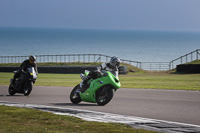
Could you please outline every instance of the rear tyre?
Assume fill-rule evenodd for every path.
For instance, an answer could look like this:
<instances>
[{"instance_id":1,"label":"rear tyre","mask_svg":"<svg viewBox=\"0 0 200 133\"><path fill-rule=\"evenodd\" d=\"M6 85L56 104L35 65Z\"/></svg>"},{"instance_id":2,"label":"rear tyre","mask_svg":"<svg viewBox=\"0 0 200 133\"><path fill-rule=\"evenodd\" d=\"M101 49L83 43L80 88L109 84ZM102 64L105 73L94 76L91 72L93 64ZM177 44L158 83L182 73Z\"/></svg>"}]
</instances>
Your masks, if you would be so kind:
<instances>
[{"instance_id":1,"label":"rear tyre","mask_svg":"<svg viewBox=\"0 0 200 133\"><path fill-rule=\"evenodd\" d=\"M80 90L80 85L79 84L75 87L74 87L70 94L70 100L73 104L77 104L81 102L80 94L79 94L78 90Z\"/></svg>"},{"instance_id":2,"label":"rear tyre","mask_svg":"<svg viewBox=\"0 0 200 133\"><path fill-rule=\"evenodd\" d=\"M8 91L11 96L15 95L16 92L10 83Z\"/></svg>"},{"instance_id":3,"label":"rear tyre","mask_svg":"<svg viewBox=\"0 0 200 133\"><path fill-rule=\"evenodd\" d=\"M28 82L24 89L24 96L28 96L31 92L33 87L33 82Z\"/></svg>"},{"instance_id":4,"label":"rear tyre","mask_svg":"<svg viewBox=\"0 0 200 133\"><path fill-rule=\"evenodd\" d=\"M106 85L108 86L104 86L97 91L96 94L96 101L98 105L103 106L110 102L113 97L113 95L114 95L112 86Z\"/></svg>"}]
</instances>

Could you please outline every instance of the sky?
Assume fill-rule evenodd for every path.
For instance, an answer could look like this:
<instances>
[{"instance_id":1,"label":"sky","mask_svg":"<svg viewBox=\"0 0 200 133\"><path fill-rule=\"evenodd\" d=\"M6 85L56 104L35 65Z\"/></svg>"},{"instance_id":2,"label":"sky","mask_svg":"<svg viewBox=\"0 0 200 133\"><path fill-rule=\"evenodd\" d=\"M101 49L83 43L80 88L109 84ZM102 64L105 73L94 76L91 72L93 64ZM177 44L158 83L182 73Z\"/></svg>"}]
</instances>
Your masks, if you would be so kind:
<instances>
[{"instance_id":1,"label":"sky","mask_svg":"<svg viewBox=\"0 0 200 133\"><path fill-rule=\"evenodd\" d=\"M49 28L72 28L95 29L114 29L137 30L165 30L188 31L200 31L200 0L0 0L0 27L34 27Z\"/></svg>"}]
</instances>

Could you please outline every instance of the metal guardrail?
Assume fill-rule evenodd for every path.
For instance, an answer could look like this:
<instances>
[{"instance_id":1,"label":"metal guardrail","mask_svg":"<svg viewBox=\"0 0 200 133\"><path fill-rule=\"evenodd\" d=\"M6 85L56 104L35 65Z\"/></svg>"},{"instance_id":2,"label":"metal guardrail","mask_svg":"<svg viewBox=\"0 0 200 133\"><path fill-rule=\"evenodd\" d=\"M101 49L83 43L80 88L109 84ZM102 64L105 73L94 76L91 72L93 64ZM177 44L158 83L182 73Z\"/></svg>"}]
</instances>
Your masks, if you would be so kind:
<instances>
[{"instance_id":1,"label":"metal guardrail","mask_svg":"<svg viewBox=\"0 0 200 133\"><path fill-rule=\"evenodd\" d=\"M170 70L176 68L176 65L187 63L197 60L199 60L200 58L200 49L198 49L194 51L180 57L171 61L170 63L169 61L169 68Z\"/></svg>"},{"instance_id":2,"label":"metal guardrail","mask_svg":"<svg viewBox=\"0 0 200 133\"><path fill-rule=\"evenodd\" d=\"M170 62L143 62L133 61L129 60L121 59L121 62L124 63L129 64L138 68L151 71L164 71L174 69L176 65L190 62L196 60L200 59L200 49L198 49L190 53L180 57ZM110 60L111 56L104 55L100 54L67 54L65 55L36 55L38 64L39 63L43 63L54 62L59 63L57 62L63 63L82 62L86 63L93 62L107 62ZM0 56L0 64L7 63L22 63L26 58L27 60L29 56Z\"/></svg>"},{"instance_id":3,"label":"metal guardrail","mask_svg":"<svg viewBox=\"0 0 200 133\"><path fill-rule=\"evenodd\" d=\"M169 70L169 62L141 62L141 67L143 70L154 71L164 71Z\"/></svg>"},{"instance_id":4,"label":"metal guardrail","mask_svg":"<svg viewBox=\"0 0 200 133\"><path fill-rule=\"evenodd\" d=\"M54 62L59 63L57 62L64 63L81 62L87 63L92 62L108 62L110 60L111 56L104 55L100 54L68 54L64 55L35 55L38 63L43 63ZM7 63L19 63L23 62L26 58L27 60L29 56L0 56L0 63L4 64ZM121 59L122 63L126 63L137 67L140 68L140 66L141 62L128 60Z\"/></svg>"}]
</instances>

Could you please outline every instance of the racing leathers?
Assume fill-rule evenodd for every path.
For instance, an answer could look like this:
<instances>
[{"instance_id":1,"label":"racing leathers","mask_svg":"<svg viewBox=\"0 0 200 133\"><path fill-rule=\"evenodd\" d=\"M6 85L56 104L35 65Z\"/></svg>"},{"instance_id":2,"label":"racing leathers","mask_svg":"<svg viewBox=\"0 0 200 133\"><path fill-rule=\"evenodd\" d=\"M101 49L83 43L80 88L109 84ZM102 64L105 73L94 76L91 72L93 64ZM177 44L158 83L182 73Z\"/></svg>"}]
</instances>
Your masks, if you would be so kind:
<instances>
[{"instance_id":1,"label":"racing leathers","mask_svg":"<svg viewBox=\"0 0 200 133\"><path fill-rule=\"evenodd\" d=\"M17 77L18 79L22 73L23 74L26 75L24 74L28 71L27 68L34 67L36 73L38 76L37 64L35 63L30 63L30 62L28 59L24 61L20 66L19 70L16 71L18 72L16 72L12 81L12 84L14 84ZM16 89L24 80L20 80L20 82L17 82L16 87L15 85Z\"/></svg>"},{"instance_id":2,"label":"racing leathers","mask_svg":"<svg viewBox=\"0 0 200 133\"><path fill-rule=\"evenodd\" d=\"M102 63L98 68L97 66L97 70L94 70L89 73L88 76L84 77L83 76L83 80L80 84L80 87L87 88L88 88L88 86L87 82L91 79L95 79L100 76L103 71L107 71L111 72L114 76L118 78L118 75L119 71L117 67L113 68L110 64L111 63Z\"/></svg>"}]
</instances>

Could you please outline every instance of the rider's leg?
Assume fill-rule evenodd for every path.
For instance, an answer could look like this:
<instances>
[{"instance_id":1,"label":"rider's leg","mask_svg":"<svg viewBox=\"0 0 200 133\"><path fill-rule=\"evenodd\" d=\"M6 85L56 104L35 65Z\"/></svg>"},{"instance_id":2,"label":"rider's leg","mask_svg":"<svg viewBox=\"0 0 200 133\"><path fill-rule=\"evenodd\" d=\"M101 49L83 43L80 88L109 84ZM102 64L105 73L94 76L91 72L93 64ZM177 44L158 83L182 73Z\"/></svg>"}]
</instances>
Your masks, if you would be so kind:
<instances>
[{"instance_id":1,"label":"rider's leg","mask_svg":"<svg viewBox=\"0 0 200 133\"><path fill-rule=\"evenodd\" d=\"M14 85L17 78L19 78L20 74L20 73L19 69L15 74L11 83L13 85Z\"/></svg>"},{"instance_id":2,"label":"rider's leg","mask_svg":"<svg viewBox=\"0 0 200 133\"><path fill-rule=\"evenodd\" d=\"M26 81L27 77L26 75L23 75L21 78L16 84L15 88L20 89L18 87L23 83Z\"/></svg>"},{"instance_id":3,"label":"rider's leg","mask_svg":"<svg viewBox=\"0 0 200 133\"><path fill-rule=\"evenodd\" d=\"M92 71L83 79L83 80L80 85L80 87L82 87L87 88L88 86L87 82L91 79L96 79L98 75L98 71L96 70Z\"/></svg>"},{"instance_id":4,"label":"rider's leg","mask_svg":"<svg viewBox=\"0 0 200 133\"><path fill-rule=\"evenodd\" d=\"M86 76L80 84L80 87L88 88L86 87L88 86L87 83L91 78L91 76L89 75L87 76Z\"/></svg>"}]
</instances>

